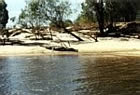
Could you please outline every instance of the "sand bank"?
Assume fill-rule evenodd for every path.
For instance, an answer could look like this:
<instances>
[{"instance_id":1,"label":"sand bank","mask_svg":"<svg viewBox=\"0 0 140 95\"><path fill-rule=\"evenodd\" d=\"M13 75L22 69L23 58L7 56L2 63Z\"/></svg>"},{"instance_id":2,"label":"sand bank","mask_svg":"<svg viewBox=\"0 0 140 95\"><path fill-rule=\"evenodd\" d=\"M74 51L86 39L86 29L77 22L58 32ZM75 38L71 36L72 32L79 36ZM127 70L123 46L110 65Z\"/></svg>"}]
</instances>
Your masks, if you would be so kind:
<instances>
[{"instance_id":1,"label":"sand bank","mask_svg":"<svg viewBox=\"0 0 140 95\"><path fill-rule=\"evenodd\" d=\"M124 40L124 38L122 42L122 39L118 39L117 37L117 39L113 38L114 39L109 39L105 38L107 39L99 39L99 42L83 42L76 44L78 43L71 43L71 47L78 50L78 53L70 52L58 52L46 49L46 48L38 46L9 46L11 45L7 46L0 46L0 54L1 56L6 55L47 55L64 54L98 54L96 53L109 54L121 55L132 56L140 56L140 40L134 39Z\"/></svg>"}]
</instances>

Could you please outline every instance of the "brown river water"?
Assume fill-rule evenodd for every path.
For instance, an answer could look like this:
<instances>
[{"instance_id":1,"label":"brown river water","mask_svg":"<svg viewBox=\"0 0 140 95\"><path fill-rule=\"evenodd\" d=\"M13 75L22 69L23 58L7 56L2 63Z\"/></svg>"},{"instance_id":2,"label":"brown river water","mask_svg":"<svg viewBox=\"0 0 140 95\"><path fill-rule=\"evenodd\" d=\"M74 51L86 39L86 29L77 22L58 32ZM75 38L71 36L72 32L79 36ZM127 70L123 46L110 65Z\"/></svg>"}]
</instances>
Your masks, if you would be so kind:
<instances>
[{"instance_id":1,"label":"brown river water","mask_svg":"<svg viewBox=\"0 0 140 95\"><path fill-rule=\"evenodd\" d=\"M19 57L15 56L0 57L0 95L140 95L140 57L108 56L85 55L61 55L57 56L23 56Z\"/></svg>"}]
</instances>

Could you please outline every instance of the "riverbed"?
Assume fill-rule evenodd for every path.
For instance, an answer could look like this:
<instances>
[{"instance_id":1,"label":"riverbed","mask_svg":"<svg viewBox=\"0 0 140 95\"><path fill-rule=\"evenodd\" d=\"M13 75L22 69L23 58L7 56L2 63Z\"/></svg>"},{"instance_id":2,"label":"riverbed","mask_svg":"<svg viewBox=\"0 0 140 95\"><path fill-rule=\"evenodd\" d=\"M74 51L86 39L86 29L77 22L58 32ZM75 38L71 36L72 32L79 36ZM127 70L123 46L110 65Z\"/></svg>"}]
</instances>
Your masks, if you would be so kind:
<instances>
[{"instance_id":1,"label":"riverbed","mask_svg":"<svg viewBox=\"0 0 140 95\"><path fill-rule=\"evenodd\" d=\"M6 56L0 57L0 95L140 95L140 57L125 56L109 55L57 55L47 56L43 55L45 56Z\"/></svg>"}]
</instances>

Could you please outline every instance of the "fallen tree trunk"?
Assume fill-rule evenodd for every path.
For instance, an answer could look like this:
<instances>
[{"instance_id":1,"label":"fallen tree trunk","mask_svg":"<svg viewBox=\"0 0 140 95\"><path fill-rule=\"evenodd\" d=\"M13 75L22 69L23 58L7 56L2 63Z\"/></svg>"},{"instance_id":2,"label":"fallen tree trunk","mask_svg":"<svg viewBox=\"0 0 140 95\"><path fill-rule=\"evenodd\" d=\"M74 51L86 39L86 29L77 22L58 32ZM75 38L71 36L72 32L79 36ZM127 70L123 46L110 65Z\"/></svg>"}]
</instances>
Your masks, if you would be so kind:
<instances>
[{"instance_id":1,"label":"fallen tree trunk","mask_svg":"<svg viewBox=\"0 0 140 95\"><path fill-rule=\"evenodd\" d=\"M83 39L71 32L67 29L65 28L63 28L65 32L71 35L77 39L79 40L77 41L85 41Z\"/></svg>"}]
</instances>

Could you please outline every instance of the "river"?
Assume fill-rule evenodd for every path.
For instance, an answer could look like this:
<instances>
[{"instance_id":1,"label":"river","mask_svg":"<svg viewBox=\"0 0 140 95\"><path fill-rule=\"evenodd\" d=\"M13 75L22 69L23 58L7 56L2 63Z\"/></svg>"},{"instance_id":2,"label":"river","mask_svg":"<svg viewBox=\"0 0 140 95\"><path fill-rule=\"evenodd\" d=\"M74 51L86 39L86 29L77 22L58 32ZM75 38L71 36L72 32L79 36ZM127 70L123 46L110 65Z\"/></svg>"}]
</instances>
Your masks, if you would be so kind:
<instances>
[{"instance_id":1,"label":"river","mask_svg":"<svg viewBox=\"0 0 140 95\"><path fill-rule=\"evenodd\" d=\"M0 95L140 95L140 57L136 57L114 56L106 56L86 55L61 55L57 56L10 56L0 57Z\"/></svg>"}]
</instances>

